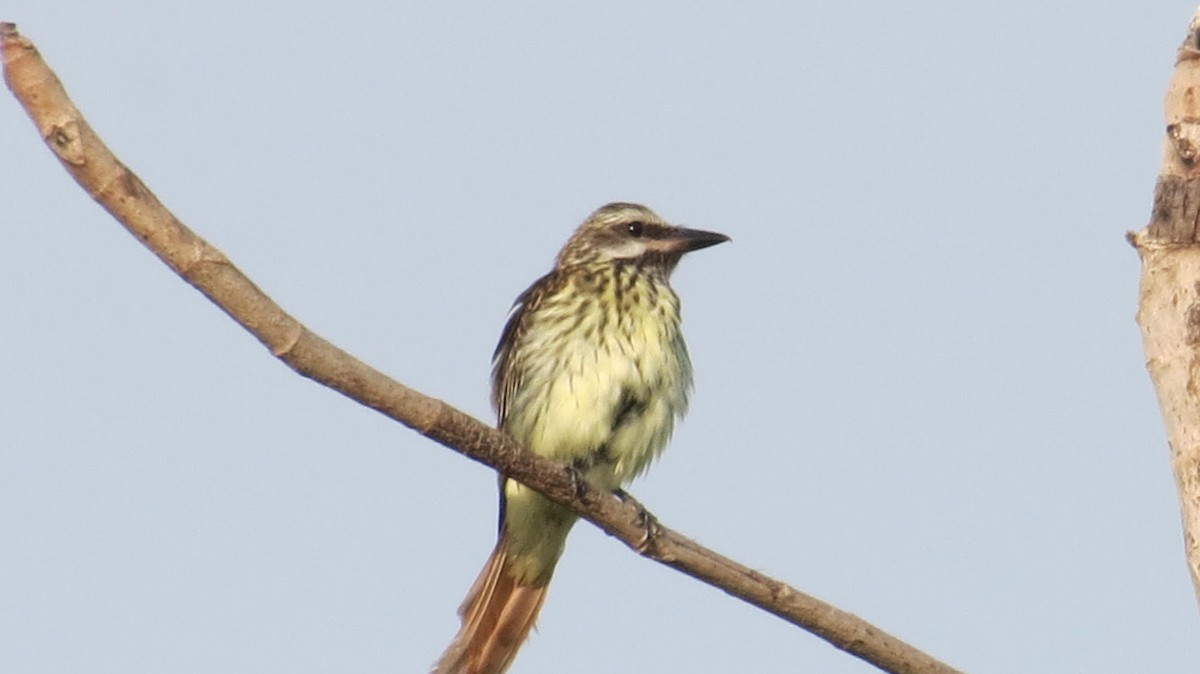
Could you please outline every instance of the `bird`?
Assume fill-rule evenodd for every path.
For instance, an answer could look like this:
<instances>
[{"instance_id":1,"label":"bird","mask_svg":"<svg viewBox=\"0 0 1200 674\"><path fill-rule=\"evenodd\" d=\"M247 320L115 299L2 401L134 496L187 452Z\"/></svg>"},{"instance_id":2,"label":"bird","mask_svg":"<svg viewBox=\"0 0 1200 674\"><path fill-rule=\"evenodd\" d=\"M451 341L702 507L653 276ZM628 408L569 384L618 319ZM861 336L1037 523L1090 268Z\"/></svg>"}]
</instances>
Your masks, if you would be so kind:
<instances>
[{"instance_id":1,"label":"bird","mask_svg":"<svg viewBox=\"0 0 1200 674\"><path fill-rule=\"evenodd\" d=\"M635 203L612 202L596 210L577 228L556 257L553 268L517 297L493 355L491 398L501 429L533 453L565 463L592 487L617 493L651 463L666 446L676 423L686 412L692 381L692 367L681 330L680 300L669 284L670 275L684 254L731 240L724 234L671 225L647 207ZM495 548L458 610L462 626L431 671L435 674L501 674L507 670L534 624L576 515L530 488L501 474L499 478L499 529Z\"/></svg>"}]
</instances>

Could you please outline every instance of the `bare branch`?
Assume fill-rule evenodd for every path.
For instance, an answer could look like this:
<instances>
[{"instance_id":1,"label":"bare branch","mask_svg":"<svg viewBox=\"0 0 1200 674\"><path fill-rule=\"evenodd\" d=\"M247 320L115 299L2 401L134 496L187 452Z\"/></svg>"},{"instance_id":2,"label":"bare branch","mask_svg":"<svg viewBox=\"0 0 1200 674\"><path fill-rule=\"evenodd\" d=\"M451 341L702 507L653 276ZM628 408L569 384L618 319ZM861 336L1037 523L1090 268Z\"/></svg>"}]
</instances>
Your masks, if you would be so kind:
<instances>
[{"instance_id":1,"label":"bare branch","mask_svg":"<svg viewBox=\"0 0 1200 674\"><path fill-rule=\"evenodd\" d=\"M1165 101L1166 133L1161 169L1157 180L1150 222L1146 228L1128 236L1141 257L1142 269L1137 320L1142 332L1146 364L1155 387L1168 437L1171 461L1180 503L1186 556L1197 598L1200 602L1200 8L1190 23L1186 38L1178 50L1175 69L1167 89Z\"/></svg>"},{"instance_id":2,"label":"bare branch","mask_svg":"<svg viewBox=\"0 0 1200 674\"><path fill-rule=\"evenodd\" d=\"M640 554L681 571L793 623L885 671L900 674L951 674L957 671L860 619L707 549L661 525L645 526L650 516L632 499L623 500L572 480L565 466L525 451L510 438L441 401L423 395L391 379L318 336L287 314L237 269L221 252L188 229L158 201L145 184L109 151L69 99L56 76L43 61L31 42L19 35L14 24L2 22L0 29L6 83L31 117L45 141L76 181L129 231L178 274L262 342L277 357L300 374L337 391L474 460L484 463L534 488L573 510Z\"/></svg>"}]
</instances>

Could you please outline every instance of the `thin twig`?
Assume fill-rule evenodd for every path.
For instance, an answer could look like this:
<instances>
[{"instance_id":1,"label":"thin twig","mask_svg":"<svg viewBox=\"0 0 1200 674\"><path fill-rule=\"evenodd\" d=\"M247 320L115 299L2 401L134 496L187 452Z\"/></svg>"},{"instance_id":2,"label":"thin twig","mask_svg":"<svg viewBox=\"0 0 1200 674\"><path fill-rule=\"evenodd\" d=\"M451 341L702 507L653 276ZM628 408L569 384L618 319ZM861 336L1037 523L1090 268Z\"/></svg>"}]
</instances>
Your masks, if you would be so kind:
<instances>
[{"instance_id":1,"label":"thin twig","mask_svg":"<svg viewBox=\"0 0 1200 674\"><path fill-rule=\"evenodd\" d=\"M220 252L186 227L159 202L143 182L113 156L68 98L56 76L43 61L31 42L19 35L14 24L1 23L0 30L6 84L30 115L46 143L77 182L131 233L177 273L261 341L277 357L300 374L356 400L470 458L493 467L569 507L640 554L681 571L793 623L885 671L897 674L954 674L953 669L861 619L718 554L662 526L647 527L648 515L638 504L572 481L565 466L525 451L510 438L445 403L407 388L314 334L276 305Z\"/></svg>"}]
</instances>

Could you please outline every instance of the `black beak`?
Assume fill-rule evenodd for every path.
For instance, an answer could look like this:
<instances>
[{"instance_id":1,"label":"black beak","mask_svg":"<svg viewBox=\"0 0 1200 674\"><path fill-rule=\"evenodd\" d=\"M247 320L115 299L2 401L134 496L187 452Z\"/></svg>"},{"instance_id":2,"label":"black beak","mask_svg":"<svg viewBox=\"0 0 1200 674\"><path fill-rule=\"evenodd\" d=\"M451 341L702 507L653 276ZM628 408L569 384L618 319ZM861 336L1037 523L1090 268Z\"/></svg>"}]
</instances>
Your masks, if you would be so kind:
<instances>
[{"instance_id":1,"label":"black beak","mask_svg":"<svg viewBox=\"0 0 1200 674\"><path fill-rule=\"evenodd\" d=\"M680 254L695 251L732 240L727 235L714 232L677 227L664 242L669 246L672 251Z\"/></svg>"}]
</instances>

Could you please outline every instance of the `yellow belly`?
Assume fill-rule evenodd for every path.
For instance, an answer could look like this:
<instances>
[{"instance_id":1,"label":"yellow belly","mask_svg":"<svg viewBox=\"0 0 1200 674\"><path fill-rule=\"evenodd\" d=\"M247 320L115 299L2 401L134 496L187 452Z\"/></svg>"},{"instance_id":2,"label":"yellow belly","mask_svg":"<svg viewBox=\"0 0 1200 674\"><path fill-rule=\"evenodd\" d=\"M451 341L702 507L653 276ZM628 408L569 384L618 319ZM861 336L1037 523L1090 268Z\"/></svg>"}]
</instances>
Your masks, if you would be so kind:
<instances>
[{"instance_id":1,"label":"yellow belly","mask_svg":"<svg viewBox=\"0 0 1200 674\"><path fill-rule=\"evenodd\" d=\"M692 372L679 328L678 301L665 284L655 292L623 293L620 301L542 302L532 323L541 327L527 331L519 348L529 355L522 362L521 380L502 425L513 437L540 455L580 465L588 481L604 489L616 489L643 471L665 446L673 430L675 419L685 413ZM569 293L575 290L568 286L559 292ZM610 290L619 280L608 284Z\"/></svg>"}]
</instances>

